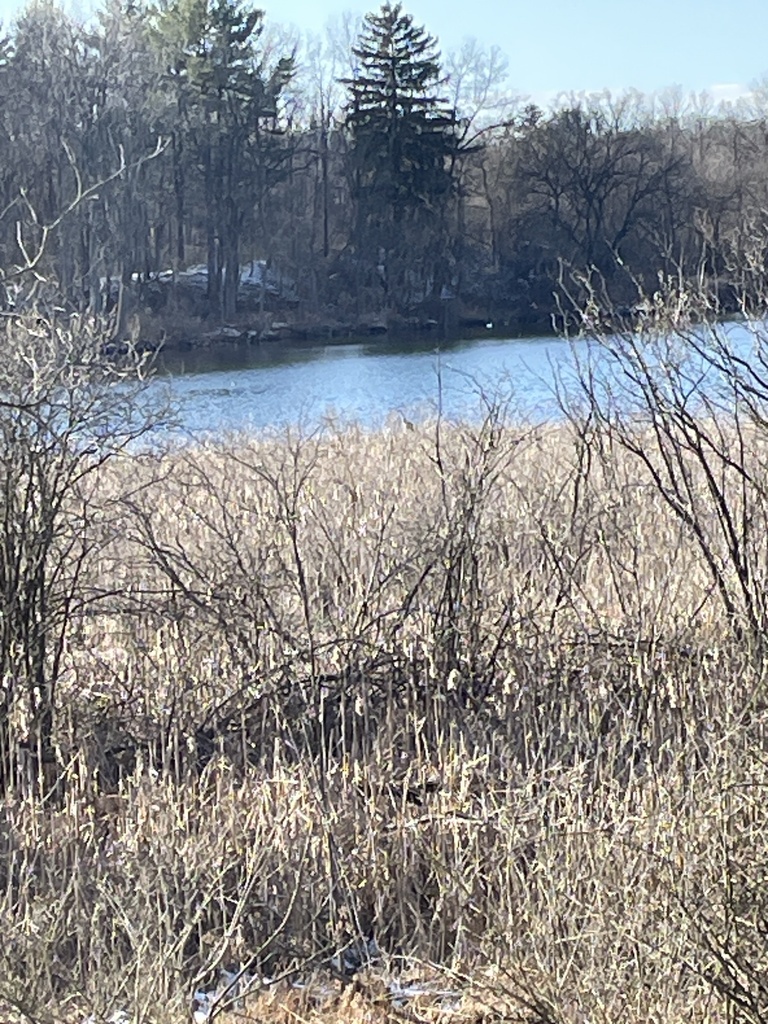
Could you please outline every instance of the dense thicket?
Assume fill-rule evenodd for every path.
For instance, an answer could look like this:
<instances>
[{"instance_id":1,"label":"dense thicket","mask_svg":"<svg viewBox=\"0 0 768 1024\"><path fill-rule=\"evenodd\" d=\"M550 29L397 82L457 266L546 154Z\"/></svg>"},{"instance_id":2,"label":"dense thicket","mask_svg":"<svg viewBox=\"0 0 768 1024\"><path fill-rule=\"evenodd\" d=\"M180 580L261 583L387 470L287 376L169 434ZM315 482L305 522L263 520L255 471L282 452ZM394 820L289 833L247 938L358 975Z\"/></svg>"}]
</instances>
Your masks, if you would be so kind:
<instances>
[{"instance_id":1,"label":"dense thicket","mask_svg":"<svg viewBox=\"0 0 768 1024\"><path fill-rule=\"evenodd\" d=\"M45 233L44 275L72 307L99 312L120 298L121 331L132 312L181 313L232 321L246 305L236 286L236 267L258 260L291 284L283 293L295 318L353 319L360 315L414 312L441 318L461 307L531 325L549 317L561 261L579 268L594 266L606 277L613 301L632 305L636 290L622 263L649 288L659 271L717 278L723 303L732 303L739 285L727 253L766 205L768 120L758 101L737 111L631 94L575 97L548 113L518 100L507 90L507 69L499 53L468 44L461 53L441 57L435 40L397 4L368 15L361 29L303 43L274 28L260 11L239 0L108 0L88 26L79 25L51 0L35 0L12 26L2 46L0 69L0 266L28 261ZM195 265L207 267L206 287L196 300L180 292L170 274ZM62 218L75 196L96 182L105 183ZM20 300L12 271L5 278L6 302ZM254 304L262 311L273 301L264 285Z\"/></svg>"}]
</instances>

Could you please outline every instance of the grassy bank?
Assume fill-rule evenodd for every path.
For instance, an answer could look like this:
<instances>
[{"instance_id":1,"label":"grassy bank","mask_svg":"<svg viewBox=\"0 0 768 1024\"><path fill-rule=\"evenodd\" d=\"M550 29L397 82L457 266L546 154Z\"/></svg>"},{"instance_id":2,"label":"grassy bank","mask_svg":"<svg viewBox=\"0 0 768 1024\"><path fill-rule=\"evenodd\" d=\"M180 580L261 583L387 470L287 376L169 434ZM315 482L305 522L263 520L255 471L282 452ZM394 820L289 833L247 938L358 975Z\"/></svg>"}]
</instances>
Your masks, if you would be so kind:
<instances>
[{"instance_id":1,"label":"grassy bank","mask_svg":"<svg viewBox=\"0 0 768 1024\"><path fill-rule=\"evenodd\" d=\"M764 933L768 774L764 672L760 648L736 629L700 545L628 452L566 425L544 428L503 425L492 412L481 428L420 427L249 440L115 459L90 480L101 539L81 570L91 599L71 618L56 698L56 764L19 749L17 784L4 801L0 823L0 999L5 1017L41 1021L107 1017L121 1008L140 1021L188 1020L193 992L221 991L213 1016L272 1021L501 1020L565 1024L598 1021L759 1021L768 1003ZM242 1002L221 988L220 969L236 965L256 979ZM351 961L372 934L376 961L351 978ZM706 529L708 480L690 470ZM748 453L756 481L765 451L756 436ZM729 581L728 556L712 531L711 548ZM22 706L13 720L18 738L26 734Z\"/></svg>"}]
</instances>

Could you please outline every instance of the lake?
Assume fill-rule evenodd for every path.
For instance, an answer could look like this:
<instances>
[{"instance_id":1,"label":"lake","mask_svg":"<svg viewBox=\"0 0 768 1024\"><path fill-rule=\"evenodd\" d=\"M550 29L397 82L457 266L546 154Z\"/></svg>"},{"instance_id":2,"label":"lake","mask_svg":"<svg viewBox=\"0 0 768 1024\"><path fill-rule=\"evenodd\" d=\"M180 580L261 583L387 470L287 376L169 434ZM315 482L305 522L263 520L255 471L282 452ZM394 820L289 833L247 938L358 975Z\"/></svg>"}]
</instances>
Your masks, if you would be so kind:
<instances>
[{"instance_id":1,"label":"lake","mask_svg":"<svg viewBox=\"0 0 768 1024\"><path fill-rule=\"evenodd\" d=\"M481 417L484 399L499 394L510 399L510 410L515 416L538 420L559 415L553 389L555 378L573 364L570 345L552 337L497 339L485 337L441 344L431 338L408 344L381 338L354 343L322 345L272 343L246 347L236 346L164 356L158 387L168 387L185 434L196 436L241 430L260 431L298 424L309 430L330 417L341 423L355 422L370 429L379 426L394 414L413 420L434 416L439 408L448 419L471 419Z\"/></svg>"}]
</instances>

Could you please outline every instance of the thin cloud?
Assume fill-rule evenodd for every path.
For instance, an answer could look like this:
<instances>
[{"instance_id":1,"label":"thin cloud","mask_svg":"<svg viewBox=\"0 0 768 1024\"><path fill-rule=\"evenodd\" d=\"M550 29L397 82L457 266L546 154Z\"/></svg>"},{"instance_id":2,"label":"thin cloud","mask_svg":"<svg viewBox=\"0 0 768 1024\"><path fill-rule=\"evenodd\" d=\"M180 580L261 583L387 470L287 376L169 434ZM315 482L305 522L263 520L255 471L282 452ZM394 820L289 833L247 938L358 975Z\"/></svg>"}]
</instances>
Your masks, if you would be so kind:
<instances>
[{"instance_id":1,"label":"thin cloud","mask_svg":"<svg viewBox=\"0 0 768 1024\"><path fill-rule=\"evenodd\" d=\"M720 102L733 103L750 95L750 89L746 84L740 83L721 83L710 86L708 90L715 102L720 103Z\"/></svg>"}]
</instances>

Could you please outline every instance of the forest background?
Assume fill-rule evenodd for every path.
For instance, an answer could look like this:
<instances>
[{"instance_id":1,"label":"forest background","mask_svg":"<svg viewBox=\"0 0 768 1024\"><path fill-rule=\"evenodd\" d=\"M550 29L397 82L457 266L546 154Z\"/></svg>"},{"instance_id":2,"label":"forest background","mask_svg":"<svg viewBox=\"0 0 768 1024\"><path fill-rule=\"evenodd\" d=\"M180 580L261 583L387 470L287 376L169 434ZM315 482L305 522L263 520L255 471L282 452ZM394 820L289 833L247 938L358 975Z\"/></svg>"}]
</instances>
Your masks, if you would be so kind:
<instances>
[{"instance_id":1,"label":"forest background","mask_svg":"<svg viewBox=\"0 0 768 1024\"><path fill-rule=\"evenodd\" d=\"M6 98L0 117L0 264L26 263L18 244L33 248L46 234L43 274L67 308L97 314L116 309L120 337L138 329L146 338L184 341L225 322L268 336L273 322L344 327L379 324L454 326L491 319L524 331L549 324L561 265L595 268L605 277L613 302L632 308L638 291L619 267L627 265L647 290L659 272L715 280L724 309L734 311L742 284L728 257L728 240L766 208L768 145L765 96L758 86L738 105L716 106L704 96L688 100L675 89L651 97L634 92L564 97L549 111L527 102L511 86L503 51L468 40L458 52L441 55L435 39L398 6L385 5L361 24L341 22L323 38L301 40L273 25L255 7L226 1L172 0L158 4L109 2L82 26L52 2L32 3L2 40L0 90ZM30 299L11 274L3 301L12 308ZM98 181L99 188L61 217L79 191ZM251 289L237 285L249 264ZM192 285L189 268L201 271Z\"/></svg>"}]
</instances>

